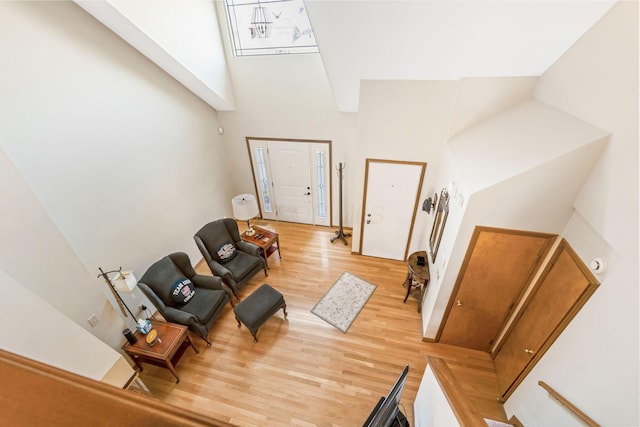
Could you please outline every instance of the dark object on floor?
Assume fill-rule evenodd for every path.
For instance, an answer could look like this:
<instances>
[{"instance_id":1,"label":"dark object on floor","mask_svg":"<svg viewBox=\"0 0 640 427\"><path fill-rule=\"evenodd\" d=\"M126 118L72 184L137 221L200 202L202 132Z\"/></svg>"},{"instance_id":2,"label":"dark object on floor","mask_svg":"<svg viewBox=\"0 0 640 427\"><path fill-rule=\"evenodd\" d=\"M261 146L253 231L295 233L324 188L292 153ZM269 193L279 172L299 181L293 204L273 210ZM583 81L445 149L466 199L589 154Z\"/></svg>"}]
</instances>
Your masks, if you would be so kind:
<instances>
[{"instance_id":1,"label":"dark object on floor","mask_svg":"<svg viewBox=\"0 0 640 427\"><path fill-rule=\"evenodd\" d=\"M286 305L283 295L266 283L234 307L235 316L239 327L243 324L248 328L254 338L254 342L257 342L257 331L265 322L281 308L283 309L285 319L287 318Z\"/></svg>"},{"instance_id":2,"label":"dark object on floor","mask_svg":"<svg viewBox=\"0 0 640 427\"><path fill-rule=\"evenodd\" d=\"M348 243L346 239L347 237L351 237L351 233L345 233L343 227L343 198L342 194L343 180L343 171L345 167L344 163L339 163L338 169L340 181L339 190L339 229L336 233L336 236L330 239L331 243L337 240L342 240L346 246Z\"/></svg>"},{"instance_id":3,"label":"dark object on floor","mask_svg":"<svg viewBox=\"0 0 640 427\"><path fill-rule=\"evenodd\" d=\"M408 374L409 368L407 364L404 369L390 390L386 397L381 398L363 425L363 427L410 427L409 423L405 416L400 410L399 406L401 397Z\"/></svg>"},{"instance_id":4,"label":"dark object on floor","mask_svg":"<svg viewBox=\"0 0 640 427\"><path fill-rule=\"evenodd\" d=\"M123 334L126 338L129 343L130 344L134 345L137 341L137 339L129 328L127 328L123 330Z\"/></svg>"},{"instance_id":5,"label":"dark object on floor","mask_svg":"<svg viewBox=\"0 0 640 427\"><path fill-rule=\"evenodd\" d=\"M147 297L156 307L162 316L169 322L187 326L192 331L196 333L211 347L211 343L208 339L208 332L215 321L219 316L226 304L233 297L230 291L223 286L221 278L196 274L186 253L178 252L164 257L149 267L139 281L138 286ZM178 282L182 283L187 281L194 291L187 301L181 302L172 297L172 290Z\"/></svg>"}]
</instances>

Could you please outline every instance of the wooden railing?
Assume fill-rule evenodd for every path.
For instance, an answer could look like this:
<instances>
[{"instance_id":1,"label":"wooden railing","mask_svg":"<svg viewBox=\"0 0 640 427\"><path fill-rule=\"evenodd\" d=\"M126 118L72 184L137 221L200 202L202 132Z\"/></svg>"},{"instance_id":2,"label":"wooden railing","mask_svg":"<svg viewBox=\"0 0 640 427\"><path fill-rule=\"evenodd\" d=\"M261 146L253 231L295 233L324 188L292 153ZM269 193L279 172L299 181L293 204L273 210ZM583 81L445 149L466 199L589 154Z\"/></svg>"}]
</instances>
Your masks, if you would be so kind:
<instances>
[{"instance_id":1,"label":"wooden railing","mask_svg":"<svg viewBox=\"0 0 640 427\"><path fill-rule=\"evenodd\" d=\"M555 398L562 404L568 408L571 411L578 417L588 425L592 427L599 427L601 426L565 398L559 393L543 381L538 381L538 384L543 388L551 395Z\"/></svg>"},{"instance_id":2,"label":"wooden railing","mask_svg":"<svg viewBox=\"0 0 640 427\"><path fill-rule=\"evenodd\" d=\"M0 350L0 376L2 380L0 391L0 405L3 413L1 422L10 425L28 426L107 425L130 426L149 425L163 427L229 427L228 423L216 420L183 408L167 404L158 400L135 393L127 391L8 352Z\"/></svg>"}]
</instances>

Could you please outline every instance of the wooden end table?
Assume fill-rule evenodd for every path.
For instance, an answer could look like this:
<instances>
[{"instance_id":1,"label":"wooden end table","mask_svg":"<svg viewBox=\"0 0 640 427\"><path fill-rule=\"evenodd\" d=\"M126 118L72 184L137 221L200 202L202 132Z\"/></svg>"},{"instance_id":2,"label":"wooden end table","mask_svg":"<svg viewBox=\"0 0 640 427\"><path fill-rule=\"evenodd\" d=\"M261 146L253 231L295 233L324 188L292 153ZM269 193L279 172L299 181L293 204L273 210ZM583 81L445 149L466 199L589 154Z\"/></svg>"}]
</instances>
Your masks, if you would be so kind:
<instances>
[{"instance_id":1,"label":"wooden end table","mask_svg":"<svg viewBox=\"0 0 640 427\"><path fill-rule=\"evenodd\" d=\"M281 254L279 246L279 237L277 233L257 226L252 226L256 233L250 236L246 235L246 230L241 236L242 240L256 245L260 247L262 257L264 258L268 269L268 257L277 251L280 259L281 259Z\"/></svg>"},{"instance_id":2,"label":"wooden end table","mask_svg":"<svg viewBox=\"0 0 640 427\"><path fill-rule=\"evenodd\" d=\"M422 300L430 279L430 275L426 251L418 251L410 255L407 261L408 273L404 283L408 289L403 302L405 304L412 290L420 289L420 293L418 307L418 312L421 313ZM424 265L418 265L418 256L424 257L425 261Z\"/></svg>"},{"instance_id":3,"label":"wooden end table","mask_svg":"<svg viewBox=\"0 0 640 427\"><path fill-rule=\"evenodd\" d=\"M139 371L142 371L141 363L147 363L167 368L172 372L176 379L177 384L180 380L176 371L175 366L190 345L196 353L200 353L194 345L190 337L186 326L150 319L152 326L157 332L159 340L152 346L145 342L145 335L136 330L134 335L137 339L136 344L125 343L122 348L132 359Z\"/></svg>"}]
</instances>

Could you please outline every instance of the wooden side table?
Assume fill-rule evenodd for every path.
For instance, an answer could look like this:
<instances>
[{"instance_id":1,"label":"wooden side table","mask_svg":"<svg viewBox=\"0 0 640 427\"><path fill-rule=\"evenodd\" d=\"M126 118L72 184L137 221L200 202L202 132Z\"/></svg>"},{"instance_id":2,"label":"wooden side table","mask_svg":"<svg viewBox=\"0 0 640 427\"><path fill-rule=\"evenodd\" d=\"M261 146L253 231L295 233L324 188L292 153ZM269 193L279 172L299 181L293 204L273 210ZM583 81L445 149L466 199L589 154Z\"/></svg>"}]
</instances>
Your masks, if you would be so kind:
<instances>
[{"instance_id":1,"label":"wooden side table","mask_svg":"<svg viewBox=\"0 0 640 427\"><path fill-rule=\"evenodd\" d=\"M418 251L410 255L407 261L408 273L404 283L408 289L403 302L405 304L412 290L420 289L420 293L417 312L421 313L422 300L430 278L429 268L428 264L426 251ZM424 257L425 262L424 265L418 265L418 256Z\"/></svg>"},{"instance_id":2,"label":"wooden side table","mask_svg":"<svg viewBox=\"0 0 640 427\"><path fill-rule=\"evenodd\" d=\"M152 346L145 342L145 336L137 330L134 335L137 339L136 344L125 343L122 348L132 359L139 370L142 371L141 363L147 363L167 368L171 371L176 378L176 384L180 381L176 371L175 367L187 348L191 346L197 354L199 352L191 340L186 326L150 319L153 329L157 331L159 340Z\"/></svg>"},{"instance_id":3,"label":"wooden side table","mask_svg":"<svg viewBox=\"0 0 640 427\"><path fill-rule=\"evenodd\" d=\"M262 257L264 258L268 269L268 257L277 251L280 259L281 259L281 254L279 246L279 237L277 233L257 226L252 226L256 233L250 236L246 235L246 230L241 236L242 240L256 245L260 247Z\"/></svg>"}]
</instances>

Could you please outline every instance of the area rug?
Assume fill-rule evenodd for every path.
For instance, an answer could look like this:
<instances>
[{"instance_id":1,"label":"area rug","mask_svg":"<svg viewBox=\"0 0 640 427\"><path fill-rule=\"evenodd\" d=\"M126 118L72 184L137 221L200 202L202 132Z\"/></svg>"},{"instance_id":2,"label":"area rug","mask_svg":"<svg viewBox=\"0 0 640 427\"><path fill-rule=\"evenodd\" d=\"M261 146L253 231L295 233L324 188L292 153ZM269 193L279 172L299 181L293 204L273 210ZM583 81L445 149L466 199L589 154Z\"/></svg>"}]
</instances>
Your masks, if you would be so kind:
<instances>
[{"instance_id":1,"label":"area rug","mask_svg":"<svg viewBox=\"0 0 640 427\"><path fill-rule=\"evenodd\" d=\"M315 315L345 333L349 328L375 290L376 286L348 272L344 272L342 275L317 303L311 311Z\"/></svg>"}]
</instances>

